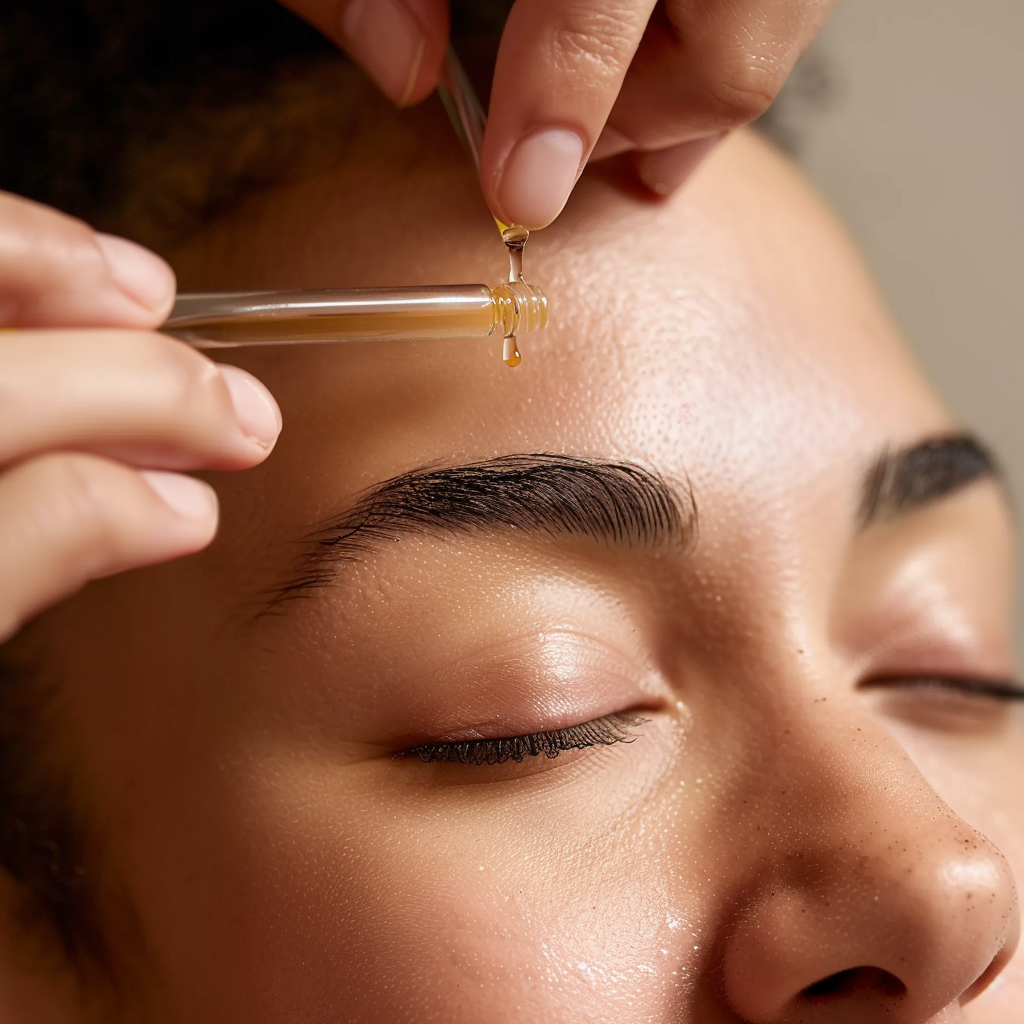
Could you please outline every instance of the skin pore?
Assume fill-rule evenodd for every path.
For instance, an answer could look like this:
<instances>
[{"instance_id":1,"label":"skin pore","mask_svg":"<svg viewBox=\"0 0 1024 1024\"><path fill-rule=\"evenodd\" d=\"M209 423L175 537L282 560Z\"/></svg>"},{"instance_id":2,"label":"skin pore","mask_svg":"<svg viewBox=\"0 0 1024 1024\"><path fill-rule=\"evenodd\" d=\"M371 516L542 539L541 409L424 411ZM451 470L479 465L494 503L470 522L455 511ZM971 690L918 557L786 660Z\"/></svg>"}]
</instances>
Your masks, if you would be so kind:
<instances>
[{"instance_id":1,"label":"skin pore","mask_svg":"<svg viewBox=\"0 0 1024 1024\"><path fill-rule=\"evenodd\" d=\"M1024 997L1013 875L1024 873L1024 739L1011 702L929 679L1012 680L1010 522L1005 498L980 451L966 440L923 445L961 432L912 366L842 234L796 174L763 143L742 134L723 145L681 195L655 203L613 185L614 168L589 170L560 221L529 244L526 272L552 299L552 327L522 341L523 365L505 368L498 343L410 343L231 352L230 358L267 381L283 409L286 430L268 463L239 477L213 477L223 504L220 536L203 555L99 582L42 620L64 690L63 723L98 853L94 873L113 946L121 1003L17 975L38 1020L218 1024L520 1021L853 1022L1012 1024ZM184 289L316 287L501 280L505 258L468 166L430 112L387 119L357 165L254 195L172 257ZM522 736L558 754L514 757L487 740Z\"/></svg>"}]
</instances>

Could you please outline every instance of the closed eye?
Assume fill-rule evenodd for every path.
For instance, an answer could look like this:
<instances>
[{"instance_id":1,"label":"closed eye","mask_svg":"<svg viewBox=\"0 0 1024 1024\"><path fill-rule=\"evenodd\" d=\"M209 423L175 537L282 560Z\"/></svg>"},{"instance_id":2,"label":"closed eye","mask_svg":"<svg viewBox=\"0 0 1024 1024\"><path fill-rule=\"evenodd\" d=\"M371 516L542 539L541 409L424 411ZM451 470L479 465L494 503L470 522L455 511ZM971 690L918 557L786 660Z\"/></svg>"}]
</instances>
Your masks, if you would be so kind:
<instances>
[{"instance_id":1,"label":"closed eye","mask_svg":"<svg viewBox=\"0 0 1024 1024\"><path fill-rule=\"evenodd\" d=\"M1017 681L967 677L923 676L910 678L878 679L871 680L863 684L863 688L872 688L897 686L903 688L937 691L947 691L969 697L986 698L999 701L1024 701L1024 685Z\"/></svg>"},{"instance_id":2,"label":"closed eye","mask_svg":"<svg viewBox=\"0 0 1024 1024\"><path fill-rule=\"evenodd\" d=\"M1011 707L1024 701L1024 686L1018 681L975 677L921 675L916 677L876 678L862 684L863 689L877 693L880 700L879 708L885 713L915 725L942 732L961 733L990 733L1012 722Z\"/></svg>"},{"instance_id":3,"label":"closed eye","mask_svg":"<svg viewBox=\"0 0 1024 1024\"><path fill-rule=\"evenodd\" d=\"M446 762L467 765L500 765L509 762L522 763L525 759L543 756L551 760L566 751L633 742L638 738L634 730L648 720L632 712L619 712L586 722L559 729L508 737L480 738L462 741L432 742L421 744L398 753L395 758L417 758L426 763Z\"/></svg>"}]
</instances>

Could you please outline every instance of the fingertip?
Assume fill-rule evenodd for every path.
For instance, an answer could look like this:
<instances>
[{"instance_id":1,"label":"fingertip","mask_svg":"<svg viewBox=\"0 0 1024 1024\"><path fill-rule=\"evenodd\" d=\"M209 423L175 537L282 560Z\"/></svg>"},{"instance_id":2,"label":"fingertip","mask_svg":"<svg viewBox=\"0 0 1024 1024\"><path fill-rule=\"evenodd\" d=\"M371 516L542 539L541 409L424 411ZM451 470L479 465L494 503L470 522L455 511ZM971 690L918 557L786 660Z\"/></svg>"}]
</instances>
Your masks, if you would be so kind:
<instances>
[{"instance_id":1,"label":"fingertip","mask_svg":"<svg viewBox=\"0 0 1024 1024\"><path fill-rule=\"evenodd\" d=\"M503 223L520 225L533 230L545 227L555 219L564 207L583 167L585 148L584 141L575 130L554 127L531 132L517 142L499 169L494 194L494 212Z\"/></svg>"},{"instance_id":2,"label":"fingertip","mask_svg":"<svg viewBox=\"0 0 1024 1024\"><path fill-rule=\"evenodd\" d=\"M690 140L658 151L635 153L634 164L637 174L646 187L658 196L667 197L677 190L726 136L727 131L703 138Z\"/></svg>"},{"instance_id":3,"label":"fingertip","mask_svg":"<svg viewBox=\"0 0 1024 1024\"><path fill-rule=\"evenodd\" d=\"M250 373L235 366L220 364L218 368L230 394L236 418L242 431L260 450L262 454L269 454L277 440L282 428L283 420L279 405L265 385Z\"/></svg>"},{"instance_id":4,"label":"fingertip","mask_svg":"<svg viewBox=\"0 0 1024 1024\"><path fill-rule=\"evenodd\" d=\"M442 25L443 31L438 33L438 26L423 19L422 12L412 9L422 5L414 3L410 5L400 0L351 0L342 8L338 32L340 44L398 107L405 107L419 102L427 97L436 85L447 35L447 21Z\"/></svg>"},{"instance_id":5,"label":"fingertip","mask_svg":"<svg viewBox=\"0 0 1024 1024\"><path fill-rule=\"evenodd\" d=\"M174 299L176 284L174 272L166 261L145 247L122 237L97 232L94 239L106 262L111 278L124 294L156 319L162 319L169 312Z\"/></svg>"},{"instance_id":6,"label":"fingertip","mask_svg":"<svg viewBox=\"0 0 1024 1024\"><path fill-rule=\"evenodd\" d=\"M635 143L620 132L606 124L590 155L588 163L592 163L607 159L635 149Z\"/></svg>"},{"instance_id":7,"label":"fingertip","mask_svg":"<svg viewBox=\"0 0 1024 1024\"><path fill-rule=\"evenodd\" d=\"M141 470L139 475L184 528L188 536L183 553L198 550L210 543L216 532L219 514L219 505L215 490L205 482L185 474L151 470ZM182 546L179 542L173 546L176 551Z\"/></svg>"},{"instance_id":8,"label":"fingertip","mask_svg":"<svg viewBox=\"0 0 1024 1024\"><path fill-rule=\"evenodd\" d=\"M444 56L445 42L428 38L418 65L413 71L410 76L406 93L396 104L401 108L415 106L428 98L437 87L440 76L440 71Z\"/></svg>"}]
</instances>

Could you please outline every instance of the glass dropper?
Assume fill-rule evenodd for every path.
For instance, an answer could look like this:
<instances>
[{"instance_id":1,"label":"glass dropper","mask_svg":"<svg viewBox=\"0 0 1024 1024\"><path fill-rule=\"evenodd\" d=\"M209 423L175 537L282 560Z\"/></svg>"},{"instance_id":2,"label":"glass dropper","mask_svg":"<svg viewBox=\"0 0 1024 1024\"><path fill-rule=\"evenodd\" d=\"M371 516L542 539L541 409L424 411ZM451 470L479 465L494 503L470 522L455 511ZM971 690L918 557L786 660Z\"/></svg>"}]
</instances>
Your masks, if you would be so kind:
<instances>
[{"instance_id":1,"label":"glass dropper","mask_svg":"<svg viewBox=\"0 0 1024 1024\"><path fill-rule=\"evenodd\" d=\"M199 293L181 294L162 330L199 348L302 344L321 342L510 338L546 327L548 302L540 289L523 282L503 282L492 289L482 284L345 290Z\"/></svg>"},{"instance_id":2,"label":"glass dropper","mask_svg":"<svg viewBox=\"0 0 1024 1024\"><path fill-rule=\"evenodd\" d=\"M508 280L491 289L482 284L342 290L193 293L180 294L162 330L198 348L305 344L323 342L503 338L503 357L510 366L520 362L516 336L545 328L548 316L547 299L541 289L526 282L522 273L522 253L530 232L496 221L511 258ZM438 89L455 130L478 170L485 116L471 84L453 50L449 46Z\"/></svg>"}]
</instances>

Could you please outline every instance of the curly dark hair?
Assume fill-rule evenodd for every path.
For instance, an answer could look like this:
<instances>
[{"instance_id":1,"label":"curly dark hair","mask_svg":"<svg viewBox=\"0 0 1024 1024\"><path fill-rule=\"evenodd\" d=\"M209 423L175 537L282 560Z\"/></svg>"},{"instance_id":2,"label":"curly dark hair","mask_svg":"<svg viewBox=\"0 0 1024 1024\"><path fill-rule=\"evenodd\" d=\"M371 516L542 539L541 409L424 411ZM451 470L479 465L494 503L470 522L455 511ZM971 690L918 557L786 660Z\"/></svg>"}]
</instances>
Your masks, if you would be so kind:
<instances>
[{"instance_id":1,"label":"curly dark hair","mask_svg":"<svg viewBox=\"0 0 1024 1024\"><path fill-rule=\"evenodd\" d=\"M59 208L98 227L155 244L184 237L236 198L261 185L285 181L337 156L359 124L349 95L360 76L333 44L274 0L208 0L202 3L161 0L36 0L31 4L7 4L0 7L0 188ZM452 29L456 38L497 38L512 0L453 0Z\"/></svg>"}]
</instances>

